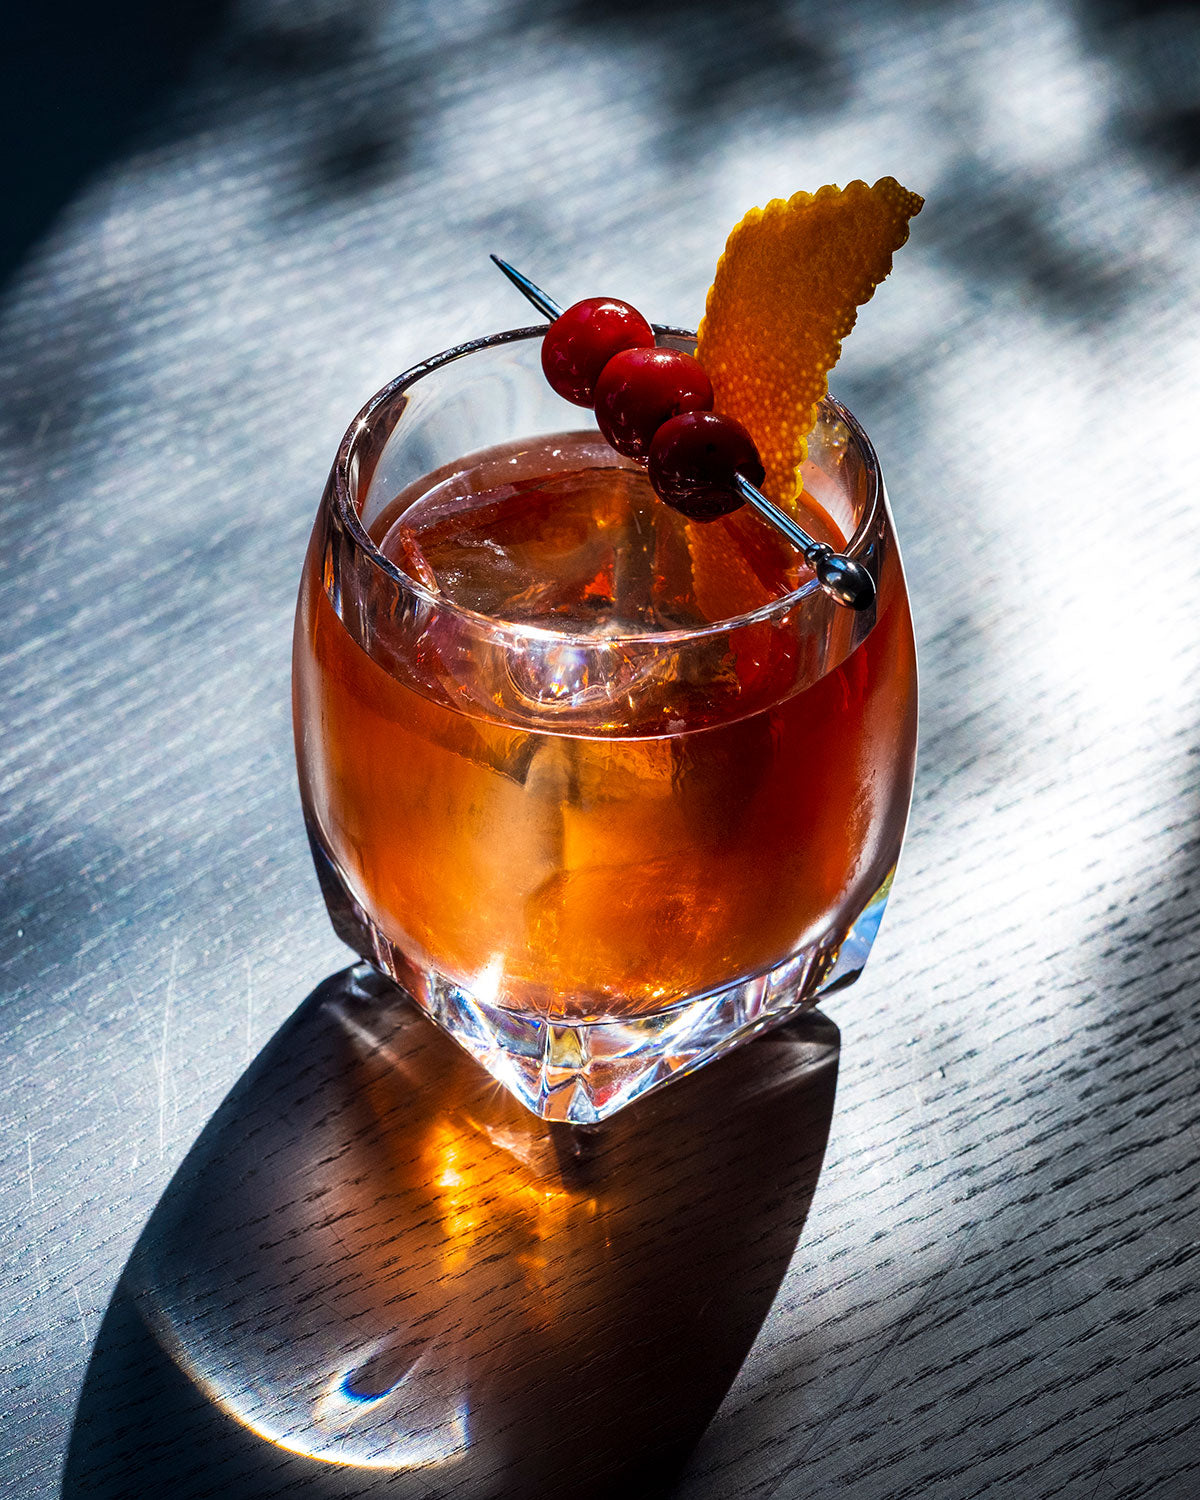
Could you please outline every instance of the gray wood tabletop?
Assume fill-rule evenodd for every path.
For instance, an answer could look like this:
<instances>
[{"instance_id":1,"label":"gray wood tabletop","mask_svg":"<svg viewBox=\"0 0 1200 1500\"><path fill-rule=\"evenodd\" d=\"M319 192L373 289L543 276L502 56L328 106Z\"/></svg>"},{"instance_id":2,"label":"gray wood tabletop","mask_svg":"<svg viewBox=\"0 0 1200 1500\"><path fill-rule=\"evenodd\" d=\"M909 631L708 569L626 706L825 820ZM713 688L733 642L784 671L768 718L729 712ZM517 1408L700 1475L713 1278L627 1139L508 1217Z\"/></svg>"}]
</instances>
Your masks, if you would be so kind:
<instances>
[{"instance_id":1,"label":"gray wood tabletop","mask_svg":"<svg viewBox=\"0 0 1200 1500\"><path fill-rule=\"evenodd\" d=\"M3 1359L0 1491L7 1496L557 1496L794 1497L1190 1497L1200 1494L1200 1108L1196 1091L1200 472L1200 14L1165 0L662 4L577 0L244 0L216 6L119 132L103 139L28 236L0 294L0 901ZM922 675L921 754L906 855L865 977L812 1015L631 1109L590 1145L520 1115L396 994L349 964L324 915L300 820L289 729L289 630L304 543L337 439L366 396L419 357L525 318L486 256L503 253L561 297L622 294L662 322L694 327L726 231L749 206L803 187L890 173L928 199L892 277L864 312L831 385L872 433L888 479L912 594ZM39 80L51 54L36 38L5 66Z\"/></svg>"}]
</instances>

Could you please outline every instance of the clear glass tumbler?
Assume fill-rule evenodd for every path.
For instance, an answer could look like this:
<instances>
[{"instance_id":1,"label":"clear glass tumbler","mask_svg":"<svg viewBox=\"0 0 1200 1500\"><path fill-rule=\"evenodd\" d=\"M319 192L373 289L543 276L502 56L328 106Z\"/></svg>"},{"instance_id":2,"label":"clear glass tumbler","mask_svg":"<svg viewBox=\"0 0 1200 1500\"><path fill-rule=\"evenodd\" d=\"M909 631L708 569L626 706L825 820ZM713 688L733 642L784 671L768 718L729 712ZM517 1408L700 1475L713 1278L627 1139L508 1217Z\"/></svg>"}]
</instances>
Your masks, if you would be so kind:
<instances>
[{"instance_id":1,"label":"clear glass tumbler","mask_svg":"<svg viewBox=\"0 0 1200 1500\"><path fill-rule=\"evenodd\" d=\"M301 796L318 873L334 928L352 948L397 980L432 1018L531 1109L546 1118L593 1124L662 1082L705 1063L858 976L874 939L900 850L911 794L916 738L916 664L906 588L876 455L857 421L831 397L825 401L804 469L805 488L876 582L876 605L859 614L837 605L805 570L793 590L745 613L663 629L553 628L495 616L447 599L420 565L383 552L380 540L414 502L434 489L458 493L568 468L635 469L593 430L562 430L580 415L549 390L539 366L541 328L516 329L448 351L406 372L369 401L343 438L318 512L301 585L294 644L294 721ZM672 544L708 568L735 518L702 524L678 519ZM662 328L659 343L692 349L691 334Z\"/></svg>"}]
</instances>

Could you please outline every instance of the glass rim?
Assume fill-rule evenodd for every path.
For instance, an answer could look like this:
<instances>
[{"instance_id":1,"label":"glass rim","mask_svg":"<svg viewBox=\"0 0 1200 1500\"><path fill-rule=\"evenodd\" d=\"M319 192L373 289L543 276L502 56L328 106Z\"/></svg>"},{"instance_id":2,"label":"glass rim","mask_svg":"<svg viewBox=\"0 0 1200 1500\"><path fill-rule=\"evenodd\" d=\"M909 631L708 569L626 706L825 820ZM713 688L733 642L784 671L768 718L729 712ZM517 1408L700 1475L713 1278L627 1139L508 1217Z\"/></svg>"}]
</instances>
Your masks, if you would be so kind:
<instances>
[{"instance_id":1,"label":"glass rim","mask_svg":"<svg viewBox=\"0 0 1200 1500\"><path fill-rule=\"evenodd\" d=\"M332 501L338 518L351 540L372 566L427 605L443 610L493 634L597 648L676 644L782 618L807 599L825 596L815 575L790 592L751 611L696 626L663 631L638 630L620 634L601 636L508 620L473 610L429 589L389 559L370 536L353 501L351 472L358 446L372 430L372 419L421 379L476 352L543 336L548 324L514 328L458 344L408 368L370 397L350 424L339 445L331 476ZM869 547L883 490L881 469L873 444L856 417L827 390L819 405L831 409L845 426L863 458L868 488L861 516L843 552L857 560ZM651 324L656 336L695 341L695 331L669 325Z\"/></svg>"}]
</instances>

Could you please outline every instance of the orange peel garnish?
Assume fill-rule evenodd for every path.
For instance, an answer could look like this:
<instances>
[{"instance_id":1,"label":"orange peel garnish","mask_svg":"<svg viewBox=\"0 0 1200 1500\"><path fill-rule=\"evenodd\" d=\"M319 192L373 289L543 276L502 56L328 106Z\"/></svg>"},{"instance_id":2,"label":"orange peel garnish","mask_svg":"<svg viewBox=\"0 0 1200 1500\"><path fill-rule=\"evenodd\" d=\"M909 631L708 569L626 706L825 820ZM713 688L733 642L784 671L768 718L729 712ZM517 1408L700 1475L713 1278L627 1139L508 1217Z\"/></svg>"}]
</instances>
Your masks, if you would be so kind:
<instances>
[{"instance_id":1,"label":"orange peel garnish","mask_svg":"<svg viewBox=\"0 0 1200 1500\"><path fill-rule=\"evenodd\" d=\"M714 386L714 410L739 420L753 436L766 472L764 491L777 502L788 503L798 494L807 438L827 389L827 378L862 305L891 270L893 253L908 239L908 222L922 207L923 199L887 176L871 186L855 180L842 189L832 185L751 210L731 232L710 288L696 352Z\"/></svg>"}]
</instances>

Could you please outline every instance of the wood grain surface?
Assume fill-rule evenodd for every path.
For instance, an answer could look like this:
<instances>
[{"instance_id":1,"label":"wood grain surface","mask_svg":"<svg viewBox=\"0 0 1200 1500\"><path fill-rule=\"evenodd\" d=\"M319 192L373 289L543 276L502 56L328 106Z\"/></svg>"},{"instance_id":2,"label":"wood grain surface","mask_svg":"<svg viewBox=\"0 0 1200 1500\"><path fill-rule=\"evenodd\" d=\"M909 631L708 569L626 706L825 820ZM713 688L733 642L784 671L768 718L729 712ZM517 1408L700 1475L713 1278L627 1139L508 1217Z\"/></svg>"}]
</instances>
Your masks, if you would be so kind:
<instances>
[{"instance_id":1,"label":"wood grain surface","mask_svg":"<svg viewBox=\"0 0 1200 1500\"><path fill-rule=\"evenodd\" d=\"M99 1334L75 1424L64 1495L135 1493L250 1497L306 1485L332 1497L360 1494L364 1473L389 1494L602 1495L667 1487L716 1409L755 1337L789 1263L817 1180L833 1107L838 1050L834 1025L812 1013L704 1074L695 1087L669 1087L603 1128L583 1130L536 1121L396 991L365 966L324 983L245 1074L179 1170L136 1248Z\"/></svg>"},{"instance_id":2,"label":"wood grain surface","mask_svg":"<svg viewBox=\"0 0 1200 1500\"><path fill-rule=\"evenodd\" d=\"M26 250L0 299L0 912L3 1351L0 1492L6 1496L368 1494L463 1497L644 1492L697 1500L1195 1497L1200 1491L1200 1140L1196 1081L1200 629L1196 414L1200 385L1200 16L1165 0L1001 0L960 4L676 4L244 0L224 7L88 178L62 182L57 218ZM393 998L379 998L370 1046L326 1004L348 956L328 930L301 829L287 716L290 619L305 539L336 441L366 396L415 359L524 317L486 255L503 253L560 296L623 294L661 322L694 325L727 228L751 205L804 186L892 173L927 198L893 276L862 315L832 385L874 437L889 483L914 604L924 695L916 803L894 896L866 976L817 1018L646 1102L590 1157L509 1115ZM295 1401L342 1358L379 1423L325 1410L328 1433L376 1432L375 1458L307 1459ZM412 1086L397 1087L370 1047L421 1060ZM448 1268L456 1234L492 1248ZM481 1178L454 1184L464 1139ZM52 69L33 45L4 66Z\"/></svg>"}]
</instances>

